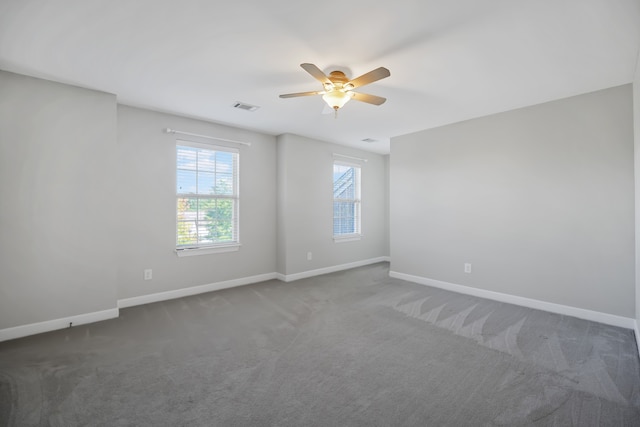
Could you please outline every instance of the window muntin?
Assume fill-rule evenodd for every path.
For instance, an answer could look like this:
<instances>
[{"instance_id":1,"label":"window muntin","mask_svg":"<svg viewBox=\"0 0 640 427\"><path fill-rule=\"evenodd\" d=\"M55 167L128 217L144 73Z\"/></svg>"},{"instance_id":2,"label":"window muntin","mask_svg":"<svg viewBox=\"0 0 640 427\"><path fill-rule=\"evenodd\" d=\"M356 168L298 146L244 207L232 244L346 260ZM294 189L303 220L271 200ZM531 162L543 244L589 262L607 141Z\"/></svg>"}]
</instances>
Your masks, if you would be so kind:
<instances>
[{"instance_id":1,"label":"window muntin","mask_svg":"<svg viewBox=\"0 0 640 427\"><path fill-rule=\"evenodd\" d=\"M343 162L335 161L333 165L333 232L334 238L345 238L357 236L361 234L361 194L360 184L361 170L361 166Z\"/></svg>"},{"instance_id":2,"label":"window muntin","mask_svg":"<svg viewBox=\"0 0 640 427\"><path fill-rule=\"evenodd\" d=\"M236 149L186 141L178 141L176 147L177 166L176 171L176 192L177 196L176 217L176 249L212 248L239 244L239 209L238 176L239 154Z\"/></svg>"}]
</instances>

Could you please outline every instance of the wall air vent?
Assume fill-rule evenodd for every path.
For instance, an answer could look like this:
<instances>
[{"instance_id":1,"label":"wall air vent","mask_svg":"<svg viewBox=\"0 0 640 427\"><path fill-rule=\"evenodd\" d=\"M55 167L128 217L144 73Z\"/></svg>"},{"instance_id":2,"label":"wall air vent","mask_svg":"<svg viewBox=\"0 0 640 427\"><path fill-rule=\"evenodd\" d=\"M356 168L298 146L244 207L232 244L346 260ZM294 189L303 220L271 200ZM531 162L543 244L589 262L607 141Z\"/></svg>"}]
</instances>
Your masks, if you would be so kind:
<instances>
[{"instance_id":1,"label":"wall air vent","mask_svg":"<svg viewBox=\"0 0 640 427\"><path fill-rule=\"evenodd\" d=\"M371 143L376 142L378 141L372 138L366 138L361 140L364 142Z\"/></svg>"},{"instance_id":2,"label":"wall air vent","mask_svg":"<svg viewBox=\"0 0 640 427\"><path fill-rule=\"evenodd\" d=\"M260 107L244 103L240 102L236 102L233 106L235 108L241 109L242 110L251 111L251 112L255 111Z\"/></svg>"}]
</instances>

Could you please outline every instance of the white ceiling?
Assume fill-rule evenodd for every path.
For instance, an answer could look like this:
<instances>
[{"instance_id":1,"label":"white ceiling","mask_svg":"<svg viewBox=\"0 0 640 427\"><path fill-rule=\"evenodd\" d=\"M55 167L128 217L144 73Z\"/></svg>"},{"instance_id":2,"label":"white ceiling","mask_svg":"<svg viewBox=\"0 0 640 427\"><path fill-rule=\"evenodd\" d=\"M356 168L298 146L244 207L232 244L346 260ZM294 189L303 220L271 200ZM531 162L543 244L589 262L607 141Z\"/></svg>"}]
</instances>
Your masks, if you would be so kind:
<instances>
[{"instance_id":1,"label":"white ceiling","mask_svg":"<svg viewBox=\"0 0 640 427\"><path fill-rule=\"evenodd\" d=\"M292 133L381 153L389 152L389 138L411 132L631 82L640 43L640 0L398 0L375 4L370 0L269 0L205 1L201 0L0 0L0 69L114 93L120 103L193 117L273 134ZM281 93L321 90L321 84L298 66L310 61L326 72L339 68L354 78L382 65L391 71L391 76L358 90L388 98L382 107L351 101L337 115L321 114L325 106L320 96L280 99ZM262 107L253 113L231 107L237 100ZM374 143L361 142L365 138L377 139Z\"/></svg>"}]
</instances>

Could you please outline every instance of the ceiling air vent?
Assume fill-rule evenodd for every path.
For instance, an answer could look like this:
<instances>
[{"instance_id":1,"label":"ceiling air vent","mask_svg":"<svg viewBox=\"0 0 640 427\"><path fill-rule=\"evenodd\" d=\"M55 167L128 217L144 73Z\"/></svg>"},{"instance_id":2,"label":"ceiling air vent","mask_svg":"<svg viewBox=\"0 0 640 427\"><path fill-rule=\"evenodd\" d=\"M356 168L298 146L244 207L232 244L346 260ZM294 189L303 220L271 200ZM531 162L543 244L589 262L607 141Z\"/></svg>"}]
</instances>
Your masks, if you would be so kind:
<instances>
[{"instance_id":1,"label":"ceiling air vent","mask_svg":"<svg viewBox=\"0 0 640 427\"><path fill-rule=\"evenodd\" d=\"M366 138L361 140L364 142L371 143L376 142L378 141L372 138Z\"/></svg>"},{"instance_id":2,"label":"ceiling air vent","mask_svg":"<svg viewBox=\"0 0 640 427\"><path fill-rule=\"evenodd\" d=\"M252 105L240 102L236 102L233 106L235 108L241 109L242 110L251 111L251 112L255 111L260 107Z\"/></svg>"}]
</instances>

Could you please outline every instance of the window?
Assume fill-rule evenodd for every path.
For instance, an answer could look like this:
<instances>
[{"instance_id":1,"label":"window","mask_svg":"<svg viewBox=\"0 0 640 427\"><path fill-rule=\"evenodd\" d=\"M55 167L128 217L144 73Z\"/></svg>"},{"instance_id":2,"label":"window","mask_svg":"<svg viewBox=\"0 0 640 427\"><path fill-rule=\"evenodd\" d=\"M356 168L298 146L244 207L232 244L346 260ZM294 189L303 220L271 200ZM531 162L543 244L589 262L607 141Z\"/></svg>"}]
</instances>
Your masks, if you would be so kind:
<instances>
[{"instance_id":1,"label":"window","mask_svg":"<svg viewBox=\"0 0 640 427\"><path fill-rule=\"evenodd\" d=\"M361 211L360 188L360 180L361 170L360 166L336 161L333 166L333 231L334 239L338 239L359 238L361 231Z\"/></svg>"},{"instance_id":2,"label":"window","mask_svg":"<svg viewBox=\"0 0 640 427\"><path fill-rule=\"evenodd\" d=\"M239 153L236 149L184 141L177 141L177 209L176 246L180 255L180 250L202 248L230 248L239 246L239 216L238 175Z\"/></svg>"}]
</instances>

